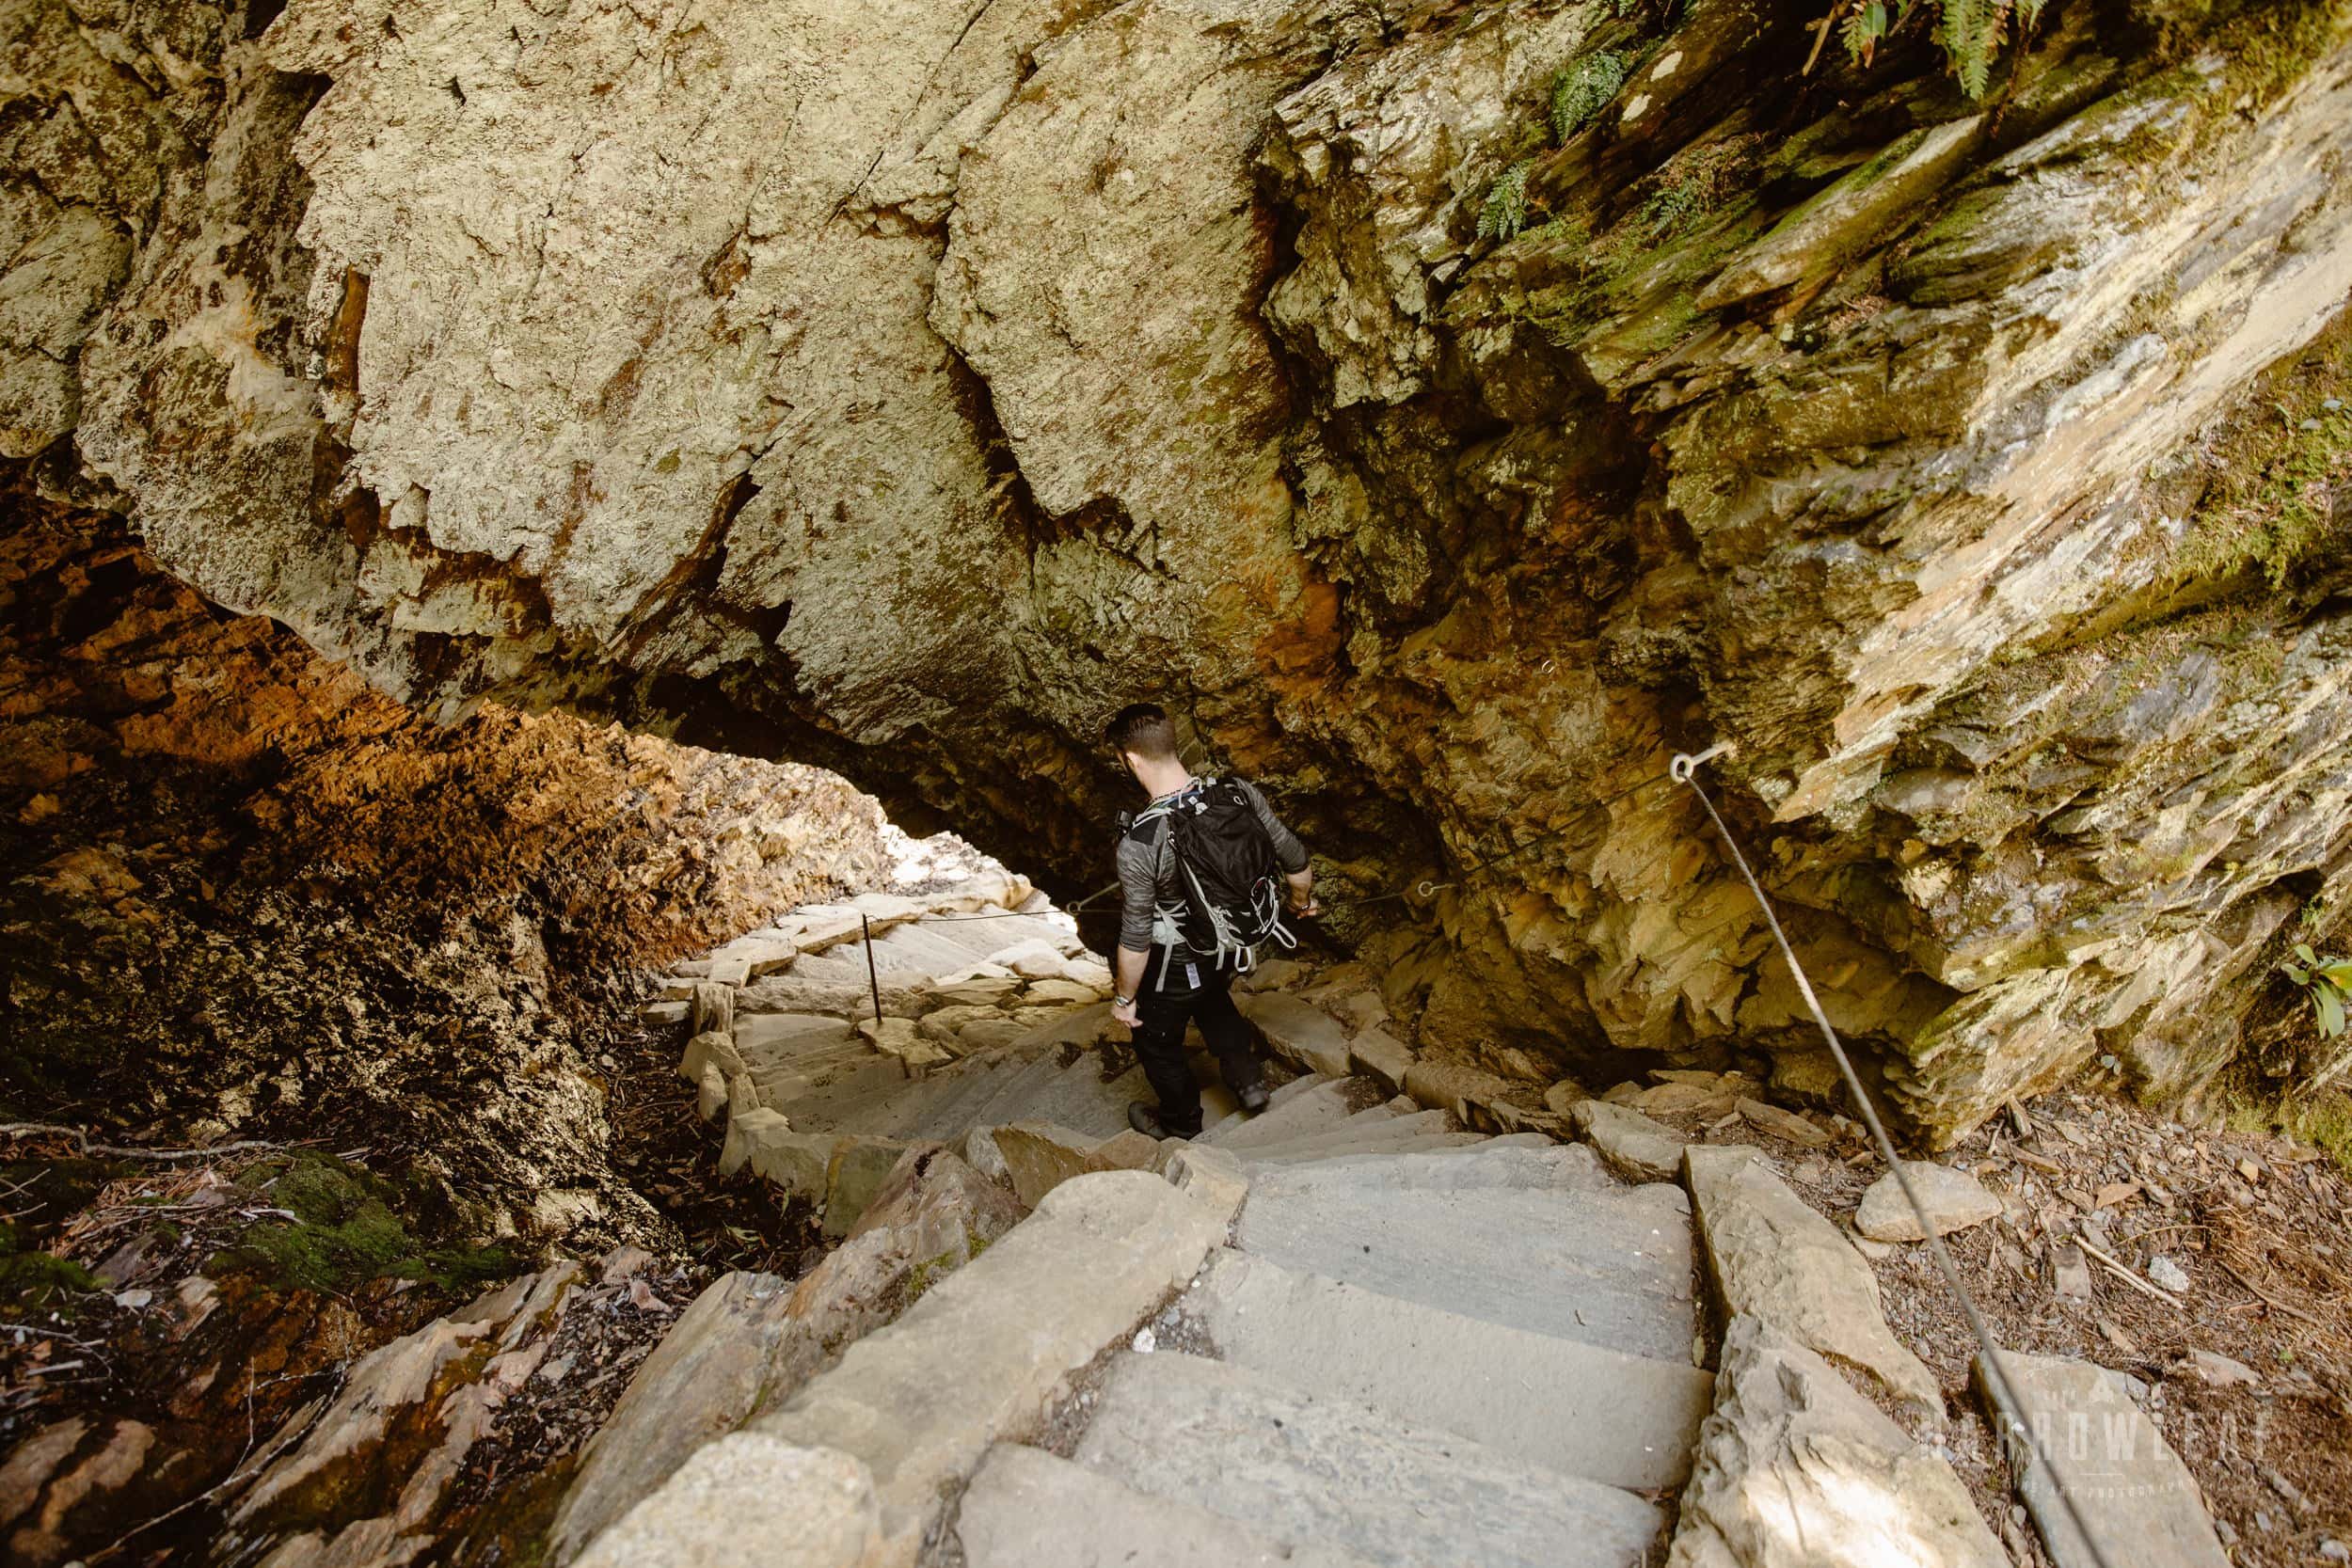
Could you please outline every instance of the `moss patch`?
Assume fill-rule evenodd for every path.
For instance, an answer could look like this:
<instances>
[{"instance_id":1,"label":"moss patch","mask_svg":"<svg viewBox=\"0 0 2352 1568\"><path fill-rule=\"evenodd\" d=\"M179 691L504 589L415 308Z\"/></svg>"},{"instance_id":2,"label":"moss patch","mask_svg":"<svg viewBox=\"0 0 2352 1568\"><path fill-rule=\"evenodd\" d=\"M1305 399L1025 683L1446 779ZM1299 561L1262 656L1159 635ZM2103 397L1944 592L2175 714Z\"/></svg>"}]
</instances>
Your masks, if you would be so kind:
<instances>
[{"instance_id":1,"label":"moss patch","mask_svg":"<svg viewBox=\"0 0 2352 1568\"><path fill-rule=\"evenodd\" d=\"M285 1162L270 1161L247 1170L239 1184L265 1190L270 1206L292 1214L255 1225L232 1250L215 1261L221 1267L251 1269L280 1286L335 1291L377 1275L411 1278L441 1290L457 1291L516 1273L520 1261L502 1248L421 1247L396 1208L393 1190L370 1173L330 1157L306 1153Z\"/></svg>"},{"instance_id":2,"label":"moss patch","mask_svg":"<svg viewBox=\"0 0 2352 1568\"><path fill-rule=\"evenodd\" d=\"M24 1252L0 1258L0 1307L11 1312L30 1307L57 1308L72 1294L93 1292L102 1290L101 1282L79 1263L43 1252Z\"/></svg>"},{"instance_id":3,"label":"moss patch","mask_svg":"<svg viewBox=\"0 0 2352 1568\"><path fill-rule=\"evenodd\" d=\"M2348 312L2299 360L2253 399L2215 442L2205 464L2213 475L2169 565L2175 583L2224 578L2257 568L2273 588L2283 585L2296 569L2344 545L2352 516L2352 312Z\"/></svg>"},{"instance_id":4,"label":"moss patch","mask_svg":"<svg viewBox=\"0 0 2352 1568\"><path fill-rule=\"evenodd\" d=\"M2225 1124L2233 1132L2265 1134L2283 1134L2295 1140L2325 1150L2340 1168L2352 1175L2352 1095L2341 1090L2326 1090L2314 1094L2295 1096L2281 1100L2269 1100L2241 1092L2233 1094L2225 1105Z\"/></svg>"}]
</instances>

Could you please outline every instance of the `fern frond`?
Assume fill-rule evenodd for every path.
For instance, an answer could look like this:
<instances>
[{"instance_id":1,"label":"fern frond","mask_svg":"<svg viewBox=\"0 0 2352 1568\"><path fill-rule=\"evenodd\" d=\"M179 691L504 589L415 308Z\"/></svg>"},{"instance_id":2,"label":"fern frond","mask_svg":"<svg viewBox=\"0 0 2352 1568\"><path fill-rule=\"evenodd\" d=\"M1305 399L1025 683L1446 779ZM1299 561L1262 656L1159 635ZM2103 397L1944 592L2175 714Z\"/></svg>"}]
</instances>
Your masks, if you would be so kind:
<instances>
[{"instance_id":1,"label":"fern frond","mask_svg":"<svg viewBox=\"0 0 2352 1568\"><path fill-rule=\"evenodd\" d=\"M1942 0L1942 42L1964 94L1971 99L1981 98L1989 87L1993 40L1997 31L1999 7L1991 0Z\"/></svg>"},{"instance_id":2,"label":"fern frond","mask_svg":"<svg viewBox=\"0 0 2352 1568\"><path fill-rule=\"evenodd\" d=\"M1517 236L1527 225L1528 212L1526 186L1533 165L1533 159L1522 159L1507 167L1496 180L1487 196L1477 220L1476 230L1478 238L1507 241Z\"/></svg>"},{"instance_id":3,"label":"fern frond","mask_svg":"<svg viewBox=\"0 0 2352 1568\"><path fill-rule=\"evenodd\" d=\"M1624 58L1613 52L1603 51L1580 59L1556 74L1551 87L1549 119L1556 145L1562 145L1601 113L1622 87L1627 72Z\"/></svg>"},{"instance_id":4,"label":"fern frond","mask_svg":"<svg viewBox=\"0 0 2352 1568\"><path fill-rule=\"evenodd\" d=\"M1889 29L1889 17L1883 0L1871 0L1845 15L1841 28L1842 40L1850 58L1857 64L1867 67L1869 63L1877 42L1885 37Z\"/></svg>"}]
</instances>

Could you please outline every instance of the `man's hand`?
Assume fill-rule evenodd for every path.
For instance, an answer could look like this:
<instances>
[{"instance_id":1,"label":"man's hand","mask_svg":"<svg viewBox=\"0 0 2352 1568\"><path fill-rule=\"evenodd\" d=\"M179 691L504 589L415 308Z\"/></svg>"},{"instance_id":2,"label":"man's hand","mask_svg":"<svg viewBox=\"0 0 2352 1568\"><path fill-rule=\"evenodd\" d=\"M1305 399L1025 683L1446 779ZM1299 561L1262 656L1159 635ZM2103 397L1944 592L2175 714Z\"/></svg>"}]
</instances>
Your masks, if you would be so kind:
<instances>
[{"instance_id":1,"label":"man's hand","mask_svg":"<svg viewBox=\"0 0 2352 1568\"><path fill-rule=\"evenodd\" d=\"M1312 892L1312 873L1311 867L1287 876L1288 888L1286 903L1291 913L1303 918L1311 918L1322 913L1322 907Z\"/></svg>"},{"instance_id":2,"label":"man's hand","mask_svg":"<svg viewBox=\"0 0 2352 1568\"><path fill-rule=\"evenodd\" d=\"M1139 1005L1136 999L1131 998L1122 1002L1114 998L1111 1015L1115 1022L1132 1030L1139 1026Z\"/></svg>"}]
</instances>

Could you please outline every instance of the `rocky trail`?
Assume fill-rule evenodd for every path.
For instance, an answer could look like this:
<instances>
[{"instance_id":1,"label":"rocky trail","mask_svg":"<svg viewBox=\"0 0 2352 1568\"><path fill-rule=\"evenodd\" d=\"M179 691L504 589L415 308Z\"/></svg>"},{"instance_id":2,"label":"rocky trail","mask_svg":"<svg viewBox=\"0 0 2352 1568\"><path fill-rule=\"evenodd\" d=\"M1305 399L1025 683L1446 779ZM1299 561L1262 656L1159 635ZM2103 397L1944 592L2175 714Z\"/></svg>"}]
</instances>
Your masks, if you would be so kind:
<instances>
[{"instance_id":1,"label":"rocky trail","mask_svg":"<svg viewBox=\"0 0 2352 1568\"><path fill-rule=\"evenodd\" d=\"M1886 1180L1845 1118L1776 1105L1740 1074L1662 1069L1589 1099L1568 1085L1534 1109L1506 1085L1398 1044L1359 969L1270 962L1240 992L1279 1082L1266 1111L1247 1117L1212 1087L1202 1137L1162 1144L1125 1128L1126 1102L1148 1093L1101 1000L1108 974L1049 900L1004 876L798 907L674 970L642 1011L670 1117L701 1129L684 1181L762 1190L796 1244L723 1273L630 1247L543 1268L309 1375L299 1405L262 1403L195 1536L161 1532L132 1559L231 1563L936 1564L2090 1564L2014 1457ZM2291 1283L2213 1228L2216 1204L2242 1199L2275 1225L2312 1226L2307 1258L2343 1244L2343 1175L2251 1135L2158 1133L2171 1180L2079 1195L2108 1158L2149 1166L2143 1112L2085 1094L1916 1171L2047 1430L2124 1432L2126 1463L2055 1449L2102 1540L2132 1564L2297 1563L2352 1530L2326 1459L2352 1432L2342 1289ZM15 1548L35 1561L89 1513L137 1524L139 1439L78 1419L19 1447L0 1473ZM2138 1288L2042 1274L2070 1243L2092 1245ZM162 1335L197 1335L213 1306L203 1279L154 1307ZM2185 1266L2212 1314L2148 1303ZM2211 1244L2139 1218L2162 1195ZM174 1204L218 1180L180 1177Z\"/></svg>"}]
</instances>

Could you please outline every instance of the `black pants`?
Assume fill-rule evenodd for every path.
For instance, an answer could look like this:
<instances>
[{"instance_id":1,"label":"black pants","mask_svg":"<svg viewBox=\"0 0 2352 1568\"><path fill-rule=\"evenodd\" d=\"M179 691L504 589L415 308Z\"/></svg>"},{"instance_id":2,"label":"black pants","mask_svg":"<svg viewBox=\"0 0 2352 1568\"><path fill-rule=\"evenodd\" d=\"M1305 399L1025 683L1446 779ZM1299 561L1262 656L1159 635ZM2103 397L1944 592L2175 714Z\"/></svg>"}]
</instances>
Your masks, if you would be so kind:
<instances>
[{"instance_id":1,"label":"black pants","mask_svg":"<svg viewBox=\"0 0 2352 1568\"><path fill-rule=\"evenodd\" d=\"M1158 1101L1158 1116L1164 1129L1172 1135L1192 1136L1201 1131L1202 1116L1199 1088L1184 1051L1186 1023L1197 1023L1227 1085L1237 1094L1259 1080L1251 1027L1238 1011L1230 994L1233 974L1204 965L1178 965L1161 983L1162 955L1155 951L1146 972L1137 998L1138 1023L1132 1033L1132 1044Z\"/></svg>"}]
</instances>

